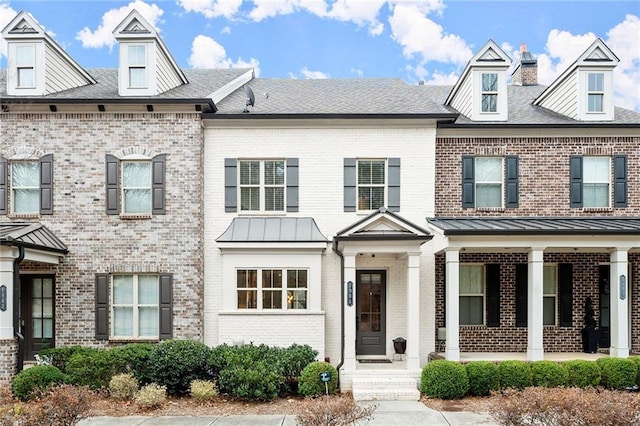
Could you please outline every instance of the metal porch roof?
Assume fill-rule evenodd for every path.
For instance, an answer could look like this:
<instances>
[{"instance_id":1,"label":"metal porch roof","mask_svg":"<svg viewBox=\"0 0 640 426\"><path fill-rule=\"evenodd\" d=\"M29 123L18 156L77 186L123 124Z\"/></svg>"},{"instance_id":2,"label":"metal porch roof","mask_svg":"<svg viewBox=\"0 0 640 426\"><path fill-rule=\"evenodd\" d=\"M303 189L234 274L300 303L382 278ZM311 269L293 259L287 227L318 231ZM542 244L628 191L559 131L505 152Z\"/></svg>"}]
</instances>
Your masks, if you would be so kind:
<instances>
[{"instance_id":1,"label":"metal porch roof","mask_svg":"<svg viewBox=\"0 0 640 426\"><path fill-rule=\"evenodd\" d=\"M0 222L0 245L19 246L64 254L68 252L66 245L59 240L53 232L40 223L24 222Z\"/></svg>"},{"instance_id":2,"label":"metal porch roof","mask_svg":"<svg viewBox=\"0 0 640 426\"><path fill-rule=\"evenodd\" d=\"M313 218L308 217L298 218L266 217L235 217L225 232L215 241L222 242L327 242L326 237L322 234Z\"/></svg>"}]
</instances>

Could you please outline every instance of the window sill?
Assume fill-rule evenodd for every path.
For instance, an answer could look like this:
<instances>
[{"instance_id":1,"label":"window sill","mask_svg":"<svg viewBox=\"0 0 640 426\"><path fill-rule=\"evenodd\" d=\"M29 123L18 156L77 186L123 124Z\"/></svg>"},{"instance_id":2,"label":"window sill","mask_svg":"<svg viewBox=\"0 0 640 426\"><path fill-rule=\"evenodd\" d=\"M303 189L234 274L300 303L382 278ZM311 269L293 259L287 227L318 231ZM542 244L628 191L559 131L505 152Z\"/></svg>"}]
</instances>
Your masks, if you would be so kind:
<instances>
[{"instance_id":1,"label":"window sill","mask_svg":"<svg viewBox=\"0 0 640 426\"><path fill-rule=\"evenodd\" d=\"M475 210L481 212L504 212L506 208L502 207L476 207Z\"/></svg>"},{"instance_id":2,"label":"window sill","mask_svg":"<svg viewBox=\"0 0 640 426\"><path fill-rule=\"evenodd\" d=\"M9 219L38 219L40 218L40 214L38 213L10 213L8 216Z\"/></svg>"},{"instance_id":3,"label":"window sill","mask_svg":"<svg viewBox=\"0 0 640 426\"><path fill-rule=\"evenodd\" d=\"M241 310L225 311L219 312L218 316L245 316L268 315L323 315L326 313L323 311L313 311L301 309L291 309L287 310Z\"/></svg>"},{"instance_id":4,"label":"window sill","mask_svg":"<svg viewBox=\"0 0 640 426\"><path fill-rule=\"evenodd\" d=\"M131 343L156 343L160 342L160 338L122 338L110 337L109 339L109 343L124 343L122 344Z\"/></svg>"},{"instance_id":5,"label":"window sill","mask_svg":"<svg viewBox=\"0 0 640 426\"><path fill-rule=\"evenodd\" d=\"M150 219L154 216L150 213L148 214L120 214L120 218L124 220L137 220L146 219Z\"/></svg>"},{"instance_id":6,"label":"window sill","mask_svg":"<svg viewBox=\"0 0 640 426\"><path fill-rule=\"evenodd\" d=\"M239 216L273 216L277 217L286 216L286 212L284 211L241 211L236 214Z\"/></svg>"},{"instance_id":7,"label":"window sill","mask_svg":"<svg viewBox=\"0 0 640 426\"><path fill-rule=\"evenodd\" d=\"M613 212L614 209L611 207L583 207L583 211L586 212L592 213L605 212Z\"/></svg>"},{"instance_id":8,"label":"window sill","mask_svg":"<svg viewBox=\"0 0 640 426\"><path fill-rule=\"evenodd\" d=\"M484 330L488 328L486 325L461 325L459 326L460 330Z\"/></svg>"}]
</instances>

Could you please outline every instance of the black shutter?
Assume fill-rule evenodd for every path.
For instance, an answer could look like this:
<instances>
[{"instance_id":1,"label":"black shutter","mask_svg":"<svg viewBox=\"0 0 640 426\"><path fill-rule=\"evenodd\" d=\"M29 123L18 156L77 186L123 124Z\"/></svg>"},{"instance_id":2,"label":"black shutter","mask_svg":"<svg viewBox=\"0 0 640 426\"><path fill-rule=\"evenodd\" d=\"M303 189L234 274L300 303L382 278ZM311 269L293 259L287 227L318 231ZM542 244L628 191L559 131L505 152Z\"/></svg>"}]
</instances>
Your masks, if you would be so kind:
<instances>
[{"instance_id":1,"label":"black shutter","mask_svg":"<svg viewBox=\"0 0 640 426\"><path fill-rule=\"evenodd\" d=\"M98 340L108 340L109 336L109 274L96 274L95 289L95 338Z\"/></svg>"},{"instance_id":2,"label":"black shutter","mask_svg":"<svg viewBox=\"0 0 640 426\"><path fill-rule=\"evenodd\" d=\"M559 327L571 327L573 323L573 264L559 264L558 269L558 295Z\"/></svg>"},{"instance_id":3,"label":"black shutter","mask_svg":"<svg viewBox=\"0 0 640 426\"><path fill-rule=\"evenodd\" d=\"M110 155L106 155L106 215L119 215L119 160L117 157Z\"/></svg>"},{"instance_id":4,"label":"black shutter","mask_svg":"<svg viewBox=\"0 0 640 426\"><path fill-rule=\"evenodd\" d=\"M387 207L389 211L396 212L400 212L400 184L401 174L400 170L401 160L400 158L388 158L388 200Z\"/></svg>"},{"instance_id":5,"label":"black shutter","mask_svg":"<svg viewBox=\"0 0 640 426\"><path fill-rule=\"evenodd\" d=\"M577 208L582 207L583 203L583 165L582 167L583 157L578 155L572 155L570 158L570 208Z\"/></svg>"},{"instance_id":6,"label":"black shutter","mask_svg":"<svg viewBox=\"0 0 640 426\"><path fill-rule=\"evenodd\" d=\"M357 198L356 189L357 185L356 174L356 158L344 158L344 211L347 212L356 212L356 202Z\"/></svg>"},{"instance_id":7,"label":"black shutter","mask_svg":"<svg viewBox=\"0 0 640 426\"><path fill-rule=\"evenodd\" d=\"M627 207L627 155L614 155L614 206L620 208Z\"/></svg>"},{"instance_id":8,"label":"black shutter","mask_svg":"<svg viewBox=\"0 0 640 426\"><path fill-rule=\"evenodd\" d=\"M6 157L0 155L0 214L7 214L8 212L7 207L8 193L7 176L8 162Z\"/></svg>"},{"instance_id":9,"label":"black shutter","mask_svg":"<svg viewBox=\"0 0 640 426\"><path fill-rule=\"evenodd\" d=\"M299 212L299 170L298 165L299 161L298 158L288 158L286 161L286 212Z\"/></svg>"},{"instance_id":10,"label":"black shutter","mask_svg":"<svg viewBox=\"0 0 640 426\"><path fill-rule=\"evenodd\" d=\"M40 162L40 214L47 215L53 214L53 154L48 154L41 157Z\"/></svg>"},{"instance_id":11,"label":"black shutter","mask_svg":"<svg viewBox=\"0 0 640 426\"><path fill-rule=\"evenodd\" d=\"M474 160L474 156L462 156L462 208L473 208L475 205L475 183Z\"/></svg>"},{"instance_id":12,"label":"black shutter","mask_svg":"<svg viewBox=\"0 0 640 426\"><path fill-rule=\"evenodd\" d=\"M515 264L515 293L516 297L515 310L515 317L516 327L527 327L528 295L528 264Z\"/></svg>"},{"instance_id":13,"label":"black shutter","mask_svg":"<svg viewBox=\"0 0 640 426\"><path fill-rule=\"evenodd\" d=\"M236 212L238 207L237 202L237 160L234 158L225 158L224 163L225 168L224 173L225 179L224 183L225 187L225 212Z\"/></svg>"},{"instance_id":14,"label":"black shutter","mask_svg":"<svg viewBox=\"0 0 640 426\"><path fill-rule=\"evenodd\" d=\"M165 214L166 210L166 204L165 200L166 196L165 184L166 166L166 154L160 154L152 159L152 214L157 215Z\"/></svg>"},{"instance_id":15,"label":"black shutter","mask_svg":"<svg viewBox=\"0 0 640 426\"><path fill-rule=\"evenodd\" d=\"M487 316L486 323L488 327L500 327L500 264L487 264L485 266L486 302L486 312Z\"/></svg>"},{"instance_id":16,"label":"black shutter","mask_svg":"<svg viewBox=\"0 0 640 426\"><path fill-rule=\"evenodd\" d=\"M505 188L505 208L517 208L519 205L519 181L518 158L517 156L505 156L506 165Z\"/></svg>"},{"instance_id":17,"label":"black shutter","mask_svg":"<svg viewBox=\"0 0 640 426\"><path fill-rule=\"evenodd\" d=\"M172 319L173 315L172 296L172 274L161 274L159 277L160 284L159 292L160 296L159 317L159 331L160 329L159 338L162 339L171 339L173 336L173 328Z\"/></svg>"}]
</instances>

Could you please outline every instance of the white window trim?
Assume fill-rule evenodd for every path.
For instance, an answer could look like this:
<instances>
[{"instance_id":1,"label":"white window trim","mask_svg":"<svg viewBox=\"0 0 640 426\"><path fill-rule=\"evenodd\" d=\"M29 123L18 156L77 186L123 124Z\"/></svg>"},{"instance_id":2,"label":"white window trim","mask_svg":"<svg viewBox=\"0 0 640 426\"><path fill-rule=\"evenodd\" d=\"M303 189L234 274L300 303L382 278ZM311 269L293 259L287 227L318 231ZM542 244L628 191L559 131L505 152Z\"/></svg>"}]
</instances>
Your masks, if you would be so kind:
<instances>
[{"instance_id":1,"label":"white window trim","mask_svg":"<svg viewBox=\"0 0 640 426\"><path fill-rule=\"evenodd\" d=\"M287 166L286 159L282 158L267 158L263 159L238 159L237 173L239 209L239 214L282 214L286 212L287 194ZM284 171L283 184L266 184L265 179L265 162L282 162ZM259 168L258 174L259 178L259 184L242 184L241 174L242 164L248 162L259 162ZM283 198L282 209L276 210L266 210L266 188L283 188ZM259 209L251 210L253 209L242 210L242 188L258 188L259 192Z\"/></svg>"},{"instance_id":2,"label":"white window trim","mask_svg":"<svg viewBox=\"0 0 640 426\"><path fill-rule=\"evenodd\" d=\"M614 119L613 81L613 73L612 69L597 67L583 67L578 69L577 102L577 119L585 121L606 121ZM589 75L596 73L603 74L602 111L589 111L589 84L588 86Z\"/></svg>"},{"instance_id":3,"label":"white window trim","mask_svg":"<svg viewBox=\"0 0 640 426\"><path fill-rule=\"evenodd\" d=\"M44 50L44 43L31 41L27 42L21 41L9 41L7 48L7 94L14 96L25 96L42 95L46 94L45 87ZM18 79L17 47L23 47L30 46L33 48L33 72L34 86L18 86Z\"/></svg>"},{"instance_id":4,"label":"white window trim","mask_svg":"<svg viewBox=\"0 0 640 426\"><path fill-rule=\"evenodd\" d=\"M40 213L40 206L36 211L30 212L16 212L15 209L15 189L37 189L39 194L38 193L39 204L40 202L40 167L39 160L30 160L18 161L10 160L9 163L11 172L10 178L8 181L10 188L10 215L13 217L29 217L38 216ZM13 181L13 165L19 163L38 163L38 185L31 187L14 186Z\"/></svg>"},{"instance_id":5,"label":"white window trim","mask_svg":"<svg viewBox=\"0 0 640 426\"><path fill-rule=\"evenodd\" d=\"M157 86L157 58L156 45L152 42L145 42L141 41L131 42L119 41L119 58L118 81L118 94L121 96L141 96L156 95ZM139 46L144 44L145 48L146 87L131 87L130 80L130 69L131 63L129 59L129 46Z\"/></svg>"},{"instance_id":6,"label":"white window trim","mask_svg":"<svg viewBox=\"0 0 640 426\"><path fill-rule=\"evenodd\" d=\"M235 286L236 304L236 310L242 312L254 312L258 311L267 312L283 312L287 311L296 312L304 312L309 311L310 277L310 272L309 268L293 267L239 267L235 269L236 279L237 284L237 275L239 271L256 271L257 279L257 284L255 288L251 287L241 287ZM292 291L306 291L306 307L302 309L288 308L288 270L300 271L303 270L307 272L307 284L306 288L293 288ZM282 287L278 288L268 287L263 287L262 277L263 271L282 271ZM239 308L237 304L237 297L238 291L252 291L256 293L256 308ZM263 308L263 292L276 292L281 291L281 304L282 308Z\"/></svg>"},{"instance_id":7,"label":"white window trim","mask_svg":"<svg viewBox=\"0 0 640 426\"><path fill-rule=\"evenodd\" d=\"M605 111L605 73L601 71L593 71L587 73L587 99L586 110L587 114L603 114ZM602 86L603 86L601 91L594 90L590 90L589 85L589 79L591 75L602 75ZM601 110L590 110L590 104L589 100L591 95L599 95L601 98Z\"/></svg>"},{"instance_id":8,"label":"white window trim","mask_svg":"<svg viewBox=\"0 0 640 426\"><path fill-rule=\"evenodd\" d=\"M142 275L157 277L158 292L159 290L159 275L155 274L140 274L116 273L110 275L110 340L158 340L160 335L150 336L139 336L139 307L156 307L158 316L158 334L160 330L160 316L160 303L151 305L149 304L138 304L138 277ZM133 295L133 299L132 304L114 304L114 278L117 276L133 276L133 285L132 289ZM133 334L132 336L119 336L115 334L115 307L132 307L133 312L132 317L133 324L132 328Z\"/></svg>"},{"instance_id":9,"label":"white window trim","mask_svg":"<svg viewBox=\"0 0 640 426\"><path fill-rule=\"evenodd\" d=\"M120 163L119 177L120 181L120 198L121 202L120 213L120 217L151 217L153 210L153 165L151 159L122 159ZM124 166L125 163L148 163L150 171L149 176L149 186L131 187L125 187L124 172L125 167ZM149 211L143 212L132 213L126 212L126 206L125 189L150 189Z\"/></svg>"},{"instance_id":10,"label":"white window trim","mask_svg":"<svg viewBox=\"0 0 640 426\"><path fill-rule=\"evenodd\" d=\"M476 208L481 209L504 209L505 199L505 158L502 156L475 156L474 159L474 204ZM501 171L502 169L501 178L499 181L480 181L477 177L477 168L476 161L479 159L499 159L501 162ZM478 199L478 184L500 184L500 206L478 206L477 197Z\"/></svg>"},{"instance_id":11,"label":"white window trim","mask_svg":"<svg viewBox=\"0 0 640 426\"><path fill-rule=\"evenodd\" d=\"M584 206L584 208L591 209L596 209L611 208L612 204L612 197L611 193L612 185L612 162L610 156L599 156L591 155L589 156L583 156L583 179L582 183L583 185L582 192L583 200L585 199L584 194L584 189L585 185L590 184L607 184L607 204L603 206ZM584 161L588 158L606 158L608 161L608 171L609 169L608 178L606 181L591 180L587 180L587 175L584 169Z\"/></svg>"},{"instance_id":12,"label":"white window trim","mask_svg":"<svg viewBox=\"0 0 640 426\"><path fill-rule=\"evenodd\" d=\"M481 72L480 95L481 100L480 105L480 110L481 114L497 114L499 111L499 103L500 99L499 88L499 74L494 71L490 72ZM483 104L482 100L485 95L496 95L496 111L485 111L483 108ZM483 82L484 76L491 74L496 75L496 89L497 90L493 91L488 90L486 92L483 88Z\"/></svg>"},{"instance_id":13,"label":"white window trim","mask_svg":"<svg viewBox=\"0 0 640 426\"><path fill-rule=\"evenodd\" d=\"M480 67L472 71L472 93L468 94L471 96L471 120L476 121L506 121L508 118L508 110L507 77L505 69L494 67ZM483 92L482 87L482 74L497 74L497 92ZM482 109L482 93L497 94L496 111L492 112L488 111L484 112Z\"/></svg>"},{"instance_id":14,"label":"white window trim","mask_svg":"<svg viewBox=\"0 0 640 426\"><path fill-rule=\"evenodd\" d=\"M388 162L388 158L358 158L356 161L356 209L358 213L364 213L368 214L378 209L379 208L367 209L360 209L360 187L364 188L383 187L383 202L381 207L387 206L388 200L388 178L389 180ZM359 170L361 162L384 162L384 184L361 184L359 181Z\"/></svg>"},{"instance_id":15,"label":"white window trim","mask_svg":"<svg viewBox=\"0 0 640 426\"><path fill-rule=\"evenodd\" d=\"M143 43L139 44L127 44L127 57L128 59L127 66L128 74L127 72L128 89L147 89L149 86L149 80L148 53L147 55L148 45L146 44ZM131 70L135 69L140 69L144 70L144 85L133 85L131 80ZM132 48L140 48L140 47L144 49L144 61L141 63L133 63L130 53Z\"/></svg>"},{"instance_id":16,"label":"white window trim","mask_svg":"<svg viewBox=\"0 0 640 426\"><path fill-rule=\"evenodd\" d=\"M17 44L15 50L16 48L16 87L19 89L35 89L37 86L36 63L36 49L34 44L28 44ZM18 63L18 55L17 53L19 48L27 48L27 46L31 50L30 54L31 58L28 64L22 64ZM20 85L20 69L30 69L33 75L32 76L33 84L29 85Z\"/></svg>"},{"instance_id":17,"label":"white window trim","mask_svg":"<svg viewBox=\"0 0 640 426\"><path fill-rule=\"evenodd\" d=\"M553 324L542 324L546 327L554 327L558 325L558 315L559 317L558 302L559 299L558 294L558 265L555 263L545 263L542 268L555 267L555 293L544 293L544 282L543 285L543 299L553 297L554 301L554 322ZM543 313L543 323L544 323L544 311Z\"/></svg>"},{"instance_id":18,"label":"white window trim","mask_svg":"<svg viewBox=\"0 0 640 426\"><path fill-rule=\"evenodd\" d=\"M458 298L465 297L482 297L482 322L479 324L460 324L460 326L467 327L477 327L486 325L486 299L487 301L486 292L486 265L483 263L459 263L459 268L475 266L475 267L480 266L482 267L482 289L481 293L465 293L459 292Z\"/></svg>"}]
</instances>

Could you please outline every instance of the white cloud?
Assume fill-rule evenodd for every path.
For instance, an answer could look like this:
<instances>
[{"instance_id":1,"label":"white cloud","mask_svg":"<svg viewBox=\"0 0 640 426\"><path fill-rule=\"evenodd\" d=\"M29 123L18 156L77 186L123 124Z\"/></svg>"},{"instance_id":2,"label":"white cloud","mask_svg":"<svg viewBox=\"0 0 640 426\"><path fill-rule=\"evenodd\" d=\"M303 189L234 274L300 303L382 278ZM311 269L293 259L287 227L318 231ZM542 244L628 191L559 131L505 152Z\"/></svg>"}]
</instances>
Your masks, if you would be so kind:
<instances>
[{"instance_id":1,"label":"white cloud","mask_svg":"<svg viewBox=\"0 0 640 426\"><path fill-rule=\"evenodd\" d=\"M203 35L199 35L194 38L191 50L191 54L188 60L189 64L195 68L254 68L256 77L259 75L259 61L253 58L248 61L244 60L240 57L235 61L228 57L225 48L212 38Z\"/></svg>"},{"instance_id":2,"label":"white cloud","mask_svg":"<svg viewBox=\"0 0 640 426\"><path fill-rule=\"evenodd\" d=\"M456 72L453 72L446 74L436 71L431 75L431 79L425 81L425 84L434 85L454 85L457 81L460 75Z\"/></svg>"},{"instance_id":3,"label":"white cloud","mask_svg":"<svg viewBox=\"0 0 640 426\"><path fill-rule=\"evenodd\" d=\"M249 14L250 18L255 21L260 21L267 18L279 15L285 15L300 11L306 11L315 15L322 17L326 16L327 6L326 2L323 0L253 0L255 7Z\"/></svg>"},{"instance_id":4,"label":"white cloud","mask_svg":"<svg viewBox=\"0 0 640 426\"><path fill-rule=\"evenodd\" d=\"M231 34L231 27L227 26L224 26L220 32L222 34Z\"/></svg>"},{"instance_id":5,"label":"white cloud","mask_svg":"<svg viewBox=\"0 0 640 426\"><path fill-rule=\"evenodd\" d=\"M551 83L560 73L570 66L585 49L596 39L596 35L592 33L588 33L581 35L574 35L566 31L561 31L557 29L553 29L549 33L545 47L546 53L538 55L538 79L539 83L547 85Z\"/></svg>"},{"instance_id":6,"label":"white cloud","mask_svg":"<svg viewBox=\"0 0 640 426\"><path fill-rule=\"evenodd\" d=\"M373 35L381 35L385 27L377 18L381 8L386 2L386 0L336 0L332 5L331 9L328 14L329 17L342 21L353 22L360 26L368 25L370 34Z\"/></svg>"},{"instance_id":7,"label":"white cloud","mask_svg":"<svg viewBox=\"0 0 640 426\"><path fill-rule=\"evenodd\" d=\"M4 28L18 13L8 5L4 3L0 3L0 30ZM7 49L6 41L2 38L0 38L0 57L6 57L6 47Z\"/></svg>"},{"instance_id":8,"label":"white cloud","mask_svg":"<svg viewBox=\"0 0 640 426\"><path fill-rule=\"evenodd\" d=\"M310 70L306 67L305 67L301 70L301 74L307 79L325 79L329 78L329 75L323 72L319 71L314 71Z\"/></svg>"},{"instance_id":9,"label":"white cloud","mask_svg":"<svg viewBox=\"0 0 640 426\"><path fill-rule=\"evenodd\" d=\"M364 76L364 72L362 69L356 68L352 68L351 67L350 72L354 74L359 78L361 78Z\"/></svg>"},{"instance_id":10,"label":"white cloud","mask_svg":"<svg viewBox=\"0 0 640 426\"><path fill-rule=\"evenodd\" d=\"M472 55L470 48L462 38L454 34L445 34L441 26L427 17L429 13L442 11L437 7L441 2L429 2L423 3L411 2L409 3L399 3L394 6L392 14L389 20L393 38L402 46L405 57L412 58L416 55L420 57L422 63L434 61L457 64L465 64Z\"/></svg>"},{"instance_id":11,"label":"white cloud","mask_svg":"<svg viewBox=\"0 0 640 426\"><path fill-rule=\"evenodd\" d=\"M242 3L242 0L179 0L178 5L184 8L188 12L194 12L203 14L207 18L213 18L223 16L226 18L231 18L238 13Z\"/></svg>"},{"instance_id":12,"label":"white cloud","mask_svg":"<svg viewBox=\"0 0 640 426\"><path fill-rule=\"evenodd\" d=\"M94 48L101 48L106 46L112 48L115 43L115 39L112 32L123 19L129 14L132 9L136 9L158 32L158 24L164 11L154 4L148 4L141 0L137 0L125 6L107 11L103 16L101 24L93 31L86 27L77 33L76 39L82 42L83 47Z\"/></svg>"}]
</instances>

